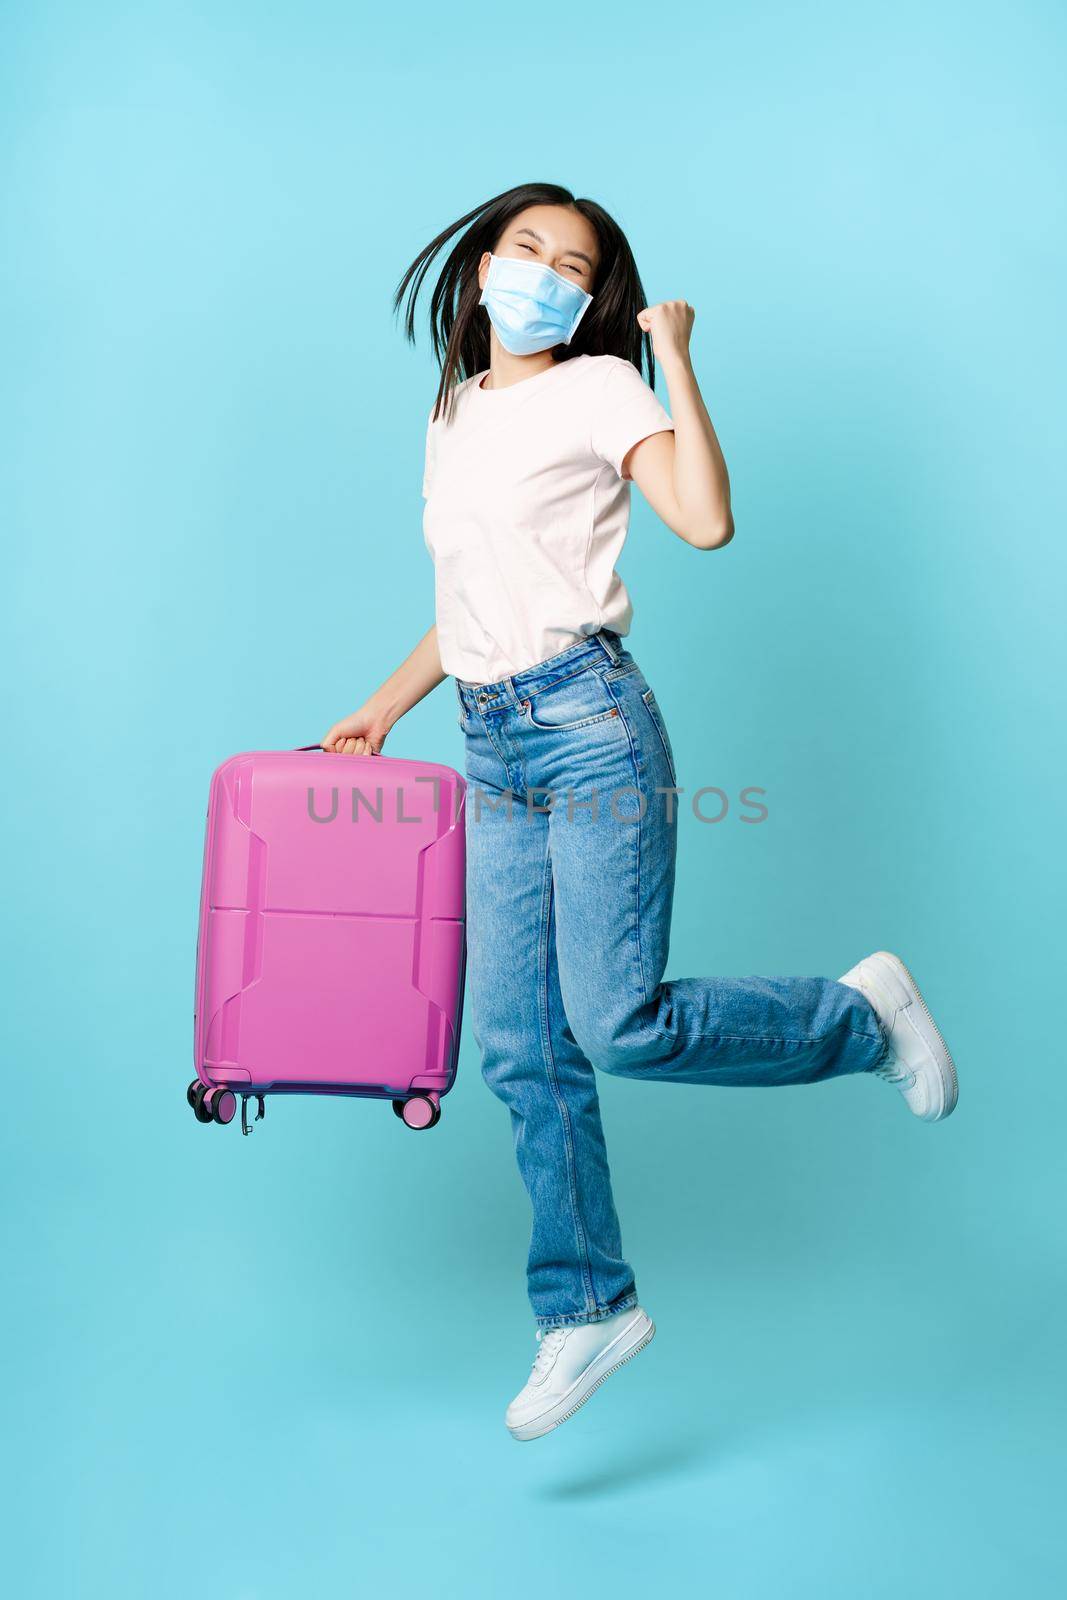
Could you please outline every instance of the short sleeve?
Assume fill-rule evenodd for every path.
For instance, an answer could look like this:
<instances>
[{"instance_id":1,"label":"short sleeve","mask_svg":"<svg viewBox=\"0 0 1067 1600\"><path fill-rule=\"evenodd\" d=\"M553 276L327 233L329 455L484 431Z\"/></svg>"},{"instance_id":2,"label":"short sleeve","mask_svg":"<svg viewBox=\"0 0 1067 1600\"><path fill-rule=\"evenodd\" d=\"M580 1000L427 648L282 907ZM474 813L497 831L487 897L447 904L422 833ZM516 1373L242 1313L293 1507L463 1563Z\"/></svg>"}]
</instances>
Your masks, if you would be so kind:
<instances>
[{"instance_id":1,"label":"short sleeve","mask_svg":"<svg viewBox=\"0 0 1067 1600\"><path fill-rule=\"evenodd\" d=\"M436 441L436 436L433 418L433 409L431 409L426 431L422 491L423 498L428 498L430 493L432 481Z\"/></svg>"},{"instance_id":2,"label":"short sleeve","mask_svg":"<svg viewBox=\"0 0 1067 1600\"><path fill-rule=\"evenodd\" d=\"M632 363L620 358L612 358L594 407L591 442L594 454L614 467L622 478L622 464L629 450L644 438L661 431L673 431L673 422L656 395Z\"/></svg>"}]
</instances>

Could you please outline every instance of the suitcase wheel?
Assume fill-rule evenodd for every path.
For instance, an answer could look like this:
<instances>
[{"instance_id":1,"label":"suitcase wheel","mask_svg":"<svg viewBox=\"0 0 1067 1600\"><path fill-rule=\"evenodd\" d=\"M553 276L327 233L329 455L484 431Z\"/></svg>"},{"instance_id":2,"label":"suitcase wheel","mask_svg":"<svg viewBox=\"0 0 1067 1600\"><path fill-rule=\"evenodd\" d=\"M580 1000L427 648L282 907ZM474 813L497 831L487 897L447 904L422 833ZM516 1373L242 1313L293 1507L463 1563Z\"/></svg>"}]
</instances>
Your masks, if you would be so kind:
<instances>
[{"instance_id":1,"label":"suitcase wheel","mask_svg":"<svg viewBox=\"0 0 1067 1600\"><path fill-rule=\"evenodd\" d=\"M417 1130L425 1129L435 1126L440 1119L440 1107L433 1097L422 1095L414 1095L403 1101L393 1101L394 1109L408 1127Z\"/></svg>"},{"instance_id":2,"label":"suitcase wheel","mask_svg":"<svg viewBox=\"0 0 1067 1600\"><path fill-rule=\"evenodd\" d=\"M234 1119L237 1109L237 1098L233 1091L227 1088L219 1088L211 1092L211 1114L214 1121L221 1125L226 1125Z\"/></svg>"},{"instance_id":3,"label":"suitcase wheel","mask_svg":"<svg viewBox=\"0 0 1067 1600\"><path fill-rule=\"evenodd\" d=\"M225 1087L208 1087L199 1080L194 1080L187 1089L187 1099L198 1121L204 1124L215 1123L226 1125L234 1119L237 1109L237 1098L233 1091Z\"/></svg>"},{"instance_id":4,"label":"suitcase wheel","mask_svg":"<svg viewBox=\"0 0 1067 1600\"><path fill-rule=\"evenodd\" d=\"M210 1103L205 1104L205 1099L208 1093L207 1086L198 1081L195 1086L191 1086L188 1092L193 1110L197 1120L201 1123L206 1124L212 1122L212 1115Z\"/></svg>"}]
</instances>

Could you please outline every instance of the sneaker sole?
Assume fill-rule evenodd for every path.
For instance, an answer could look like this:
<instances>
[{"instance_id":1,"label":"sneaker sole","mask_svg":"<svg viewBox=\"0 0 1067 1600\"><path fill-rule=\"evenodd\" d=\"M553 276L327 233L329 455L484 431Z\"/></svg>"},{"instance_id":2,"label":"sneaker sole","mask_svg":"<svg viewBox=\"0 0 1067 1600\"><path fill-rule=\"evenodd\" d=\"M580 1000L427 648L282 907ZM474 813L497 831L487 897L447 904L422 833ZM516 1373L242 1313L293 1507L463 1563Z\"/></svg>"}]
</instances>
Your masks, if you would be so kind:
<instances>
[{"instance_id":1,"label":"sneaker sole","mask_svg":"<svg viewBox=\"0 0 1067 1600\"><path fill-rule=\"evenodd\" d=\"M954 1110L958 1100L958 1080L954 1062L947 1045L937 1026L913 975L901 959L889 951L878 951L877 955L891 964L906 983L918 1001L940 1049L940 1056L937 1050L931 1051L942 1084L942 1104L936 1115L921 1118L931 1122L942 1120Z\"/></svg>"},{"instance_id":2,"label":"sneaker sole","mask_svg":"<svg viewBox=\"0 0 1067 1600\"><path fill-rule=\"evenodd\" d=\"M577 1383L581 1386L586 1375L594 1371L603 1359L615 1357L575 1400L569 1393L559 1404L568 1408L562 1411L551 1410L527 1423L508 1428L512 1437L520 1442L535 1439L548 1433L570 1418L591 1396L603 1382L637 1354L650 1342L655 1332L655 1324L646 1314L647 1326L638 1339L621 1356L616 1353L615 1342L591 1363Z\"/></svg>"}]
</instances>

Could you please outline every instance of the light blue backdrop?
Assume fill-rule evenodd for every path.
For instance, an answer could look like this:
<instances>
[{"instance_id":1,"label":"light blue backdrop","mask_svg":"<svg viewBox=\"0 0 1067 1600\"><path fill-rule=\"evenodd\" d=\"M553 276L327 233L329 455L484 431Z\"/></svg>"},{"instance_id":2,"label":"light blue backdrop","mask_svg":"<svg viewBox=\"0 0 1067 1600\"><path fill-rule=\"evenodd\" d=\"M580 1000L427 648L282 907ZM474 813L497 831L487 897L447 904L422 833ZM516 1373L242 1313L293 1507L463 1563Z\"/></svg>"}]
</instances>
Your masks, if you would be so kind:
<instances>
[{"instance_id":1,"label":"light blue backdrop","mask_svg":"<svg viewBox=\"0 0 1067 1600\"><path fill-rule=\"evenodd\" d=\"M1053 1595L1061 1557L1064 1312L1062 987L1064 16L1054 4L726 5L358 8L337 4L11 2L0 25L6 740L4 1247L4 1578L18 1599L284 1600L372 1594L526 1600L630 1591L765 1597ZM374 1104L277 1103L254 1138L196 1124L186 1106L203 808L210 769L233 750L307 742L361 701L432 620L432 573L420 531L422 429L435 382L427 348L406 347L389 314L394 283L429 236L484 198L529 178L560 181L605 203L629 232L649 294L696 305L695 361L732 470L738 537L725 553L695 555L637 505L623 570L637 603L632 645L666 709L684 785L765 786L766 825L685 823L671 972L839 972L871 948L898 948L919 975L961 1066L961 1109L944 1128L917 1125L887 1087L861 1080L776 1092L602 1084L624 1234L659 1335L649 1351L551 1439L517 1448L501 1420L534 1352L522 1273L528 1225L505 1112L481 1084L471 1037L440 1128L416 1138ZM447 685L396 729L390 750L459 764L460 741Z\"/></svg>"}]
</instances>

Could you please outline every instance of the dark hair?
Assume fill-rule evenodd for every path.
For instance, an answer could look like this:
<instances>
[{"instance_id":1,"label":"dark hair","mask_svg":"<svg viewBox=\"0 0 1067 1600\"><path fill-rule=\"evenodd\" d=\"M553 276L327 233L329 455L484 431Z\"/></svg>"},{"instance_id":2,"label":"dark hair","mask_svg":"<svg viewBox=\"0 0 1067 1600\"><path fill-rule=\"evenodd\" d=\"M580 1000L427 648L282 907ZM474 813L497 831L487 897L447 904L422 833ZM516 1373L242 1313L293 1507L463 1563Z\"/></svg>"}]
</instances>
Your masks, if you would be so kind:
<instances>
[{"instance_id":1,"label":"dark hair","mask_svg":"<svg viewBox=\"0 0 1067 1600\"><path fill-rule=\"evenodd\" d=\"M577 199L569 190L554 184L535 183L516 186L485 202L443 230L415 258L400 281L394 297L394 312L398 312L407 293L407 307L404 326L408 340L415 344L415 303L434 257L453 236L466 229L445 260L430 300L430 330L434 355L442 370L433 414L436 419L457 383L488 367L490 357L489 318L479 313L478 263L484 251L492 251L509 223L518 213L536 204L572 207L590 222L597 234L601 257L592 289L594 297L569 346L558 345L551 354L557 362L581 354L611 354L630 361L640 373L643 357L648 367L648 381L654 388L654 364L651 337L640 329L635 316L647 304L633 254L623 231L610 215L592 199Z\"/></svg>"}]
</instances>

